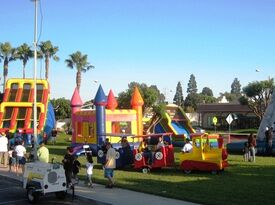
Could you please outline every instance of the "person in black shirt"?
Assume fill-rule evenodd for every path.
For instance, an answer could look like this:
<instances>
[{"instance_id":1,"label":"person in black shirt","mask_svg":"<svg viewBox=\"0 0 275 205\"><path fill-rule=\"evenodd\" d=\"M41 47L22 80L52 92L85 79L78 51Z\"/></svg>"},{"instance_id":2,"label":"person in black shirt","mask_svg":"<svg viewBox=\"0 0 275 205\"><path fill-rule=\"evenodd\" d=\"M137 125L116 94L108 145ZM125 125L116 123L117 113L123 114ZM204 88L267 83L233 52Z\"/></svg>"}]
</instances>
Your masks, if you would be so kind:
<instances>
[{"instance_id":1,"label":"person in black shirt","mask_svg":"<svg viewBox=\"0 0 275 205\"><path fill-rule=\"evenodd\" d=\"M67 153L65 155L63 160L62 161L65 172L66 179L67 185L68 188L72 181L71 178L72 180L73 168L73 164L74 158L72 154L73 152L73 148L71 147L67 147Z\"/></svg>"}]
</instances>

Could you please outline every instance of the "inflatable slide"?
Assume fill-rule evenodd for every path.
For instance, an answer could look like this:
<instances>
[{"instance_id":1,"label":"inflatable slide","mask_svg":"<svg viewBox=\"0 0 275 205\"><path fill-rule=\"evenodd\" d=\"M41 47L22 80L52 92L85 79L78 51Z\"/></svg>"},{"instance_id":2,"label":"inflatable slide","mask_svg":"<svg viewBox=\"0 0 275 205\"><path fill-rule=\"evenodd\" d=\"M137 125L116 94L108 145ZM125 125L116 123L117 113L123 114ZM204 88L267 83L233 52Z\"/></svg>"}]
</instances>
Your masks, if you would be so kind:
<instances>
[{"instance_id":1,"label":"inflatable slide","mask_svg":"<svg viewBox=\"0 0 275 205\"><path fill-rule=\"evenodd\" d=\"M172 132L173 134L173 142L174 146L183 146L184 138L190 138L190 134L195 132L195 131L192 127L190 121L184 112L183 109L176 105L172 104L173 105L167 105L166 107L166 111L165 116L160 122L156 124L155 129L155 133L159 133Z\"/></svg>"},{"instance_id":2,"label":"inflatable slide","mask_svg":"<svg viewBox=\"0 0 275 205\"><path fill-rule=\"evenodd\" d=\"M8 131L12 133L19 131L27 133L33 133L33 111L34 89L34 79L9 79L6 84L6 86L2 102L0 106L0 131L3 132ZM55 125L55 120L54 109L49 101L49 97L50 91L49 84L47 80L37 80L37 120L36 124L37 126L38 134L42 132L50 133L52 129Z\"/></svg>"}]
</instances>

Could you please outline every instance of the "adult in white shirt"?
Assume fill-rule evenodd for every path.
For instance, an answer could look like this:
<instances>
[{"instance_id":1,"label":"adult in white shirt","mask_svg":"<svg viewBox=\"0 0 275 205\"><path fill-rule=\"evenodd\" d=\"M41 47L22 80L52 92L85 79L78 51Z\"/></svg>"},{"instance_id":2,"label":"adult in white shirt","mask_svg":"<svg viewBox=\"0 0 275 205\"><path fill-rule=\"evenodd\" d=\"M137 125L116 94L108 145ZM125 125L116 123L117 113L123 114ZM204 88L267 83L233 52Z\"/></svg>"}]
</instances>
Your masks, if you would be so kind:
<instances>
[{"instance_id":1,"label":"adult in white shirt","mask_svg":"<svg viewBox=\"0 0 275 205\"><path fill-rule=\"evenodd\" d=\"M105 178L107 178L109 182L108 183L106 186L106 188L112 188L114 184L114 178L113 180L114 171L115 167L116 169L116 152L115 150L110 143L107 143L106 145L107 151L106 158L106 162L104 168L104 174Z\"/></svg>"},{"instance_id":2,"label":"adult in white shirt","mask_svg":"<svg viewBox=\"0 0 275 205\"><path fill-rule=\"evenodd\" d=\"M0 162L3 161L4 168L5 167L7 167L8 157L8 140L5 134L5 133L2 132L0 135Z\"/></svg>"},{"instance_id":3,"label":"adult in white shirt","mask_svg":"<svg viewBox=\"0 0 275 205\"><path fill-rule=\"evenodd\" d=\"M186 142L186 143L183 147L181 151L184 153L188 153L192 151L193 147L192 144L191 144L189 139L187 137Z\"/></svg>"},{"instance_id":4,"label":"adult in white shirt","mask_svg":"<svg viewBox=\"0 0 275 205\"><path fill-rule=\"evenodd\" d=\"M24 166L26 161L25 156L26 152L26 148L24 147L24 143L23 141L18 143L20 144L15 147L15 152L17 153L16 164L16 172L18 173L19 168L22 168L22 174L24 171Z\"/></svg>"}]
</instances>

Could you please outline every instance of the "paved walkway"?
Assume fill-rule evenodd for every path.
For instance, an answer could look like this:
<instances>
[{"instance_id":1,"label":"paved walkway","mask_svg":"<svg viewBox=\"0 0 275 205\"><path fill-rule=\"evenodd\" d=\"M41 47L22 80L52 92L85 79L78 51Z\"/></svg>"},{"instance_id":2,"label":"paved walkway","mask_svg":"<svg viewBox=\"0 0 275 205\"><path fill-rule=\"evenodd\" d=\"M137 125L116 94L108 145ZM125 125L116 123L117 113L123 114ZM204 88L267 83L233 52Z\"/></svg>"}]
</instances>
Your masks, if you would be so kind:
<instances>
[{"instance_id":1,"label":"paved walkway","mask_svg":"<svg viewBox=\"0 0 275 205\"><path fill-rule=\"evenodd\" d=\"M144 204L157 205L196 205L196 204L179 200L162 197L143 193L128 190L119 188L107 189L102 185L98 184L94 184L92 188L88 188L82 181L75 187L76 195L78 196L93 200L94 201L98 201L98 204L102 204L123 205L140 205ZM8 177L22 181L22 174L19 174L19 176L12 172L9 172L7 168L0 167L0 175Z\"/></svg>"}]
</instances>

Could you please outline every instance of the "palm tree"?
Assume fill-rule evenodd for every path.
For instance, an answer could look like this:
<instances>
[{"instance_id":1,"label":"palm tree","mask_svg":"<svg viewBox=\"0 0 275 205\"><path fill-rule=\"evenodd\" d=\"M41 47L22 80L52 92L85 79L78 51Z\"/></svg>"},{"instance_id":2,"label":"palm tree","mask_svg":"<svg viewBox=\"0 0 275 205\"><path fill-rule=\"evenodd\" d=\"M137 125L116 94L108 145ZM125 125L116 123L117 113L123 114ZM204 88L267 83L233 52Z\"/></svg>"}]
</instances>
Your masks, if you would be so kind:
<instances>
[{"instance_id":1,"label":"palm tree","mask_svg":"<svg viewBox=\"0 0 275 205\"><path fill-rule=\"evenodd\" d=\"M85 72L90 69L94 68L95 67L88 62L87 61L88 56L86 55L81 55L83 54L79 51L78 51L74 53L70 55L69 54L69 59L66 59L65 62L69 68L74 69L72 68L76 68L77 70L76 80L76 84L78 91L80 91L81 79L81 73L84 72Z\"/></svg>"},{"instance_id":2,"label":"palm tree","mask_svg":"<svg viewBox=\"0 0 275 205\"><path fill-rule=\"evenodd\" d=\"M16 49L14 48L12 48L11 44L9 42L5 42L0 44L0 59L2 59L4 61L3 66L3 75L4 79L3 86L3 92L5 89L8 73L8 66L9 62L16 60L15 56L16 52Z\"/></svg>"},{"instance_id":3,"label":"palm tree","mask_svg":"<svg viewBox=\"0 0 275 205\"><path fill-rule=\"evenodd\" d=\"M34 52L32 51L30 46L29 46L25 43L23 44L19 47L17 49L16 58L22 60L23 64L23 78L25 78L25 68L28 61L28 60L34 56Z\"/></svg>"},{"instance_id":4,"label":"palm tree","mask_svg":"<svg viewBox=\"0 0 275 205\"><path fill-rule=\"evenodd\" d=\"M44 41L46 42L42 42L39 44L39 48L40 50L38 55L41 55L44 59L45 57L45 79L48 79L49 73L49 64L50 58L53 58L53 60L58 61L59 61L59 57L55 54L58 52L59 48L52 45L51 41Z\"/></svg>"}]
</instances>

